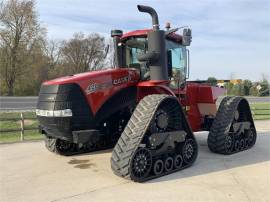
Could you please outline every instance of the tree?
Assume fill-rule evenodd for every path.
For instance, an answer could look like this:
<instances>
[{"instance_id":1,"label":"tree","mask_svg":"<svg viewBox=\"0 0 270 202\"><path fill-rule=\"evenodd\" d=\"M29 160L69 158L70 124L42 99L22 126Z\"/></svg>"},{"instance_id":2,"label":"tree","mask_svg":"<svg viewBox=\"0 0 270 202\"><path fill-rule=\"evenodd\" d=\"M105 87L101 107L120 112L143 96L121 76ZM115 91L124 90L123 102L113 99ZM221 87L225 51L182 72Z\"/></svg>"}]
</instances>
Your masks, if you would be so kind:
<instances>
[{"instance_id":1,"label":"tree","mask_svg":"<svg viewBox=\"0 0 270 202\"><path fill-rule=\"evenodd\" d=\"M54 69L55 67L58 63L60 59L61 50L60 52L61 45L61 41L55 40L47 40L49 41L44 41L44 42L43 46L45 55L48 59L48 64L50 69Z\"/></svg>"},{"instance_id":2,"label":"tree","mask_svg":"<svg viewBox=\"0 0 270 202\"><path fill-rule=\"evenodd\" d=\"M64 41L63 45L61 49L61 53L63 57L62 60L63 60L65 65L66 65L66 73L72 74L79 73L87 71L99 69L102 65L104 61L104 51L103 51L105 46L104 42L104 38L100 36L101 35L95 33L91 34L86 37L81 33L75 33L72 39L68 40L69 41Z\"/></svg>"},{"instance_id":3,"label":"tree","mask_svg":"<svg viewBox=\"0 0 270 202\"><path fill-rule=\"evenodd\" d=\"M217 84L217 79L214 77L209 77L207 80L208 83L212 86L216 86Z\"/></svg>"},{"instance_id":4,"label":"tree","mask_svg":"<svg viewBox=\"0 0 270 202\"><path fill-rule=\"evenodd\" d=\"M257 84L254 84L250 89L249 94L253 96L258 96L259 94L257 87Z\"/></svg>"},{"instance_id":5,"label":"tree","mask_svg":"<svg viewBox=\"0 0 270 202\"><path fill-rule=\"evenodd\" d=\"M252 82L249 80L244 80L242 83L242 94L246 96L250 95L250 89L252 86Z\"/></svg>"},{"instance_id":6,"label":"tree","mask_svg":"<svg viewBox=\"0 0 270 202\"><path fill-rule=\"evenodd\" d=\"M269 96L269 89L270 89L268 80L264 79L258 84L262 87L259 89L259 96Z\"/></svg>"},{"instance_id":7,"label":"tree","mask_svg":"<svg viewBox=\"0 0 270 202\"><path fill-rule=\"evenodd\" d=\"M241 83L236 83L238 84L234 84L232 89L231 92L232 95L238 95L236 96L241 95L241 91L242 87Z\"/></svg>"},{"instance_id":8,"label":"tree","mask_svg":"<svg viewBox=\"0 0 270 202\"><path fill-rule=\"evenodd\" d=\"M27 65L25 65L25 58L28 54L32 52L32 48L35 47L33 44L42 39L42 35L44 30L40 28L40 27L35 9L35 4L34 0L9 0L1 3L0 8L0 43L2 52L1 55L0 69L1 77L6 82L4 82L8 90L8 95L14 95L14 86L16 81L23 73Z\"/></svg>"}]
</instances>

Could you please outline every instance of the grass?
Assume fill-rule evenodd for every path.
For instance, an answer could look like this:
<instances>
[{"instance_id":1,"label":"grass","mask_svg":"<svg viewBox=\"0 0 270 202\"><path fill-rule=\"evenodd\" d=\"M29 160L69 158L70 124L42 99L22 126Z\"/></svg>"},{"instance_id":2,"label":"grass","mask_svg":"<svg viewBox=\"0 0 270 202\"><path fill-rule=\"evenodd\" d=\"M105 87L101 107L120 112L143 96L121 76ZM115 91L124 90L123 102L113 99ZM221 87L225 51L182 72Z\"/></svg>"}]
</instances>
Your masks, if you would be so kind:
<instances>
[{"instance_id":1,"label":"grass","mask_svg":"<svg viewBox=\"0 0 270 202\"><path fill-rule=\"evenodd\" d=\"M0 118L20 118L20 114L22 113L19 112L1 112L0 114ZM35 112L23 112L24 117L27 118L36 118L36 116Z\"/></svg>"},{"instance_id":2,"label":"grass","mask_svg":"<svg viewBox=\"0 0 270 202\"><path fill-rule=\"evenodd\" d=\"M255 120L265 120L270 119L270 103L251 103L250 106L253 112L253 116Z\"/></svg>"},{"instance_id":3,"label":"grass","mask_svg":"<svg viewBox=\"0 0 270 202\"><path fill-rule=\"evenodd\" d=\"M20 141L20 133L19 131L17 132L1 132L0 135L0 143L3 143ZM24 112L25 124L25 128L29 128L38 127L38 121L36 120L28 119L30 118L34 118L36 117L35 112ZM20 123L19 119L18 121L12 120L14 121L0 121L0 130L16 129L20 129ZM42 135L38 133L38 130L25 130L24 135L24 139L27 140L33 140L42 139L43 137ZM5 113L0 113L0 119L9 118L20 118L20 113L16 112L7 112Z\"/></svg>"},{"instance_id":4,"label":"grass","mask_svg":"<svg viewBox=\"0 0 270 202\"><path fill-rule=\"evenodd\" d=\"M270 118L270 103L251 103L250 106L253 112L253 116L255 120L269 120ZM20 141L20 132L11 132L7 133L0 133L0 143L2 143ZM35 112L24 112L25 122L25 128L39 127L38 126L38 121L36 120L29 120L29 118L34 118L36 117ZM0 121L0 128L1 130L14 129L19 129L20 127L20 121ZM42 135L38 133L38 130L26 130L24 135L24 139L27 140L33 140L42 139L43 137ZM18 112L7 112L5 113L0 113L0 119L7 118L20 118L20 113Z\"/></svg>"},{"instance_id":5,"label":"grass","mask_svg":"<svg viewBox=\"0 0 270 202\"><path fill-rule=\"evenodd\" d=\"M1 133L0 136L0 143L2 143L15 142L20 141L20 132L11 132L7 133ZM39 131L37 130L33 130L29 131L25 131L24 138L24 140L38 140L43 139L43 136L37 132Z\"/></svg>"}]
</instances>

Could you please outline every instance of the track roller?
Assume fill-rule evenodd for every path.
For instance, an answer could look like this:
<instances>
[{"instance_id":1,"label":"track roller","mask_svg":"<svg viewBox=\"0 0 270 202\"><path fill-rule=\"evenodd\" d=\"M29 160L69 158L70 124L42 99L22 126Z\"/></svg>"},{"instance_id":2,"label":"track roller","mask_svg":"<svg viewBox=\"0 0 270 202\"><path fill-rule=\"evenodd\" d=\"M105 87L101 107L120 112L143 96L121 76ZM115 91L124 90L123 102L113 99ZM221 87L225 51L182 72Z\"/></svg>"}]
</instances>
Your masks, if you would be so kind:
<instances>
[{"instance_id":1,"label":"track roller","mask_svg":"<svg viewBox=\"0 0 270 202\"><path fill-rule=\"evenodd\" d=\"M158 159L160 160L155 161L154 165L153 166L153 171L154 175L159 175L163 172L164 168L164 164L162 160Z\"/></svg>"},{"instance_id":2,"label":"track roller","mask_svg":"<svg viewBox=\"0 0 270 202\"><path fill-rule=\"evenodd\" d=\"M164 168L166 172L171 171L172 170L174 166L174 162L172 157L167 157L164 164Z\"/></svg>"},{"instance_id":3,"label":"track roller","mask_svg":"<svg viewBox=\"0 0 270 202\"><path fill-rule=\"evenodd\" d=\"M134 181L141 182L168 174L191 166L197 157L198 147L192 132L187 122L181 106L176 97L165 95L148 95L141 100L133 113L131 118L120 137L112 153L111 162L111 166L114 173L119 176L130 179Z\"/></svg>"},{"instance_id":4,"label":"track roller","mask_svg":"<svg viewBox=\"0 0 270 202\"><path fill-rule=\"evenodd\" d=\"M174 159L174 166L176 169L181 168L181 167L183 163L183 159L181 155L179 154L175 156Z\"/></svg>"},{"instance_id":5,"label":"track roller","mask_svg":"<svg viewBox=\"0 0 270 202\"><path fill-rule=\"evenodd\" d=\"M208 146L211 151L216 153L225 154L231 154L251 148L255 144L257 135L254 123L249 105L246 99L241 97L225 97L222 101L217 112L216 117L213 123L208 136Z\"/></svg>"}]
</instances>

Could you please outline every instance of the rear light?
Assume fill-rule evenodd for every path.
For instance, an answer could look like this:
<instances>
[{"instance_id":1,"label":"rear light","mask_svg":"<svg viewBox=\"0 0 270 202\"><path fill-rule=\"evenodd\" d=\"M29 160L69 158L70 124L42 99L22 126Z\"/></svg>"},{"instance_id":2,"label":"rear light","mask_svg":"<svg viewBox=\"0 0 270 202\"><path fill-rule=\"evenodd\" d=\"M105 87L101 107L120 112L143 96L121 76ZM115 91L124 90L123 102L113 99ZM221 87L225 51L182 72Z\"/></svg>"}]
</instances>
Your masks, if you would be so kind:
<instances>
[{"instance_id":1,"label":"rear light","mask_svg":"<svg viewBox=\"0 0 270 202\"><path fill-rule=\"evenodd\" d=\"M38 116L53 117L72 117L72 111L71 109L57 110L46 110L36 109L36 115Z\"/></svg>"}]
</instances>

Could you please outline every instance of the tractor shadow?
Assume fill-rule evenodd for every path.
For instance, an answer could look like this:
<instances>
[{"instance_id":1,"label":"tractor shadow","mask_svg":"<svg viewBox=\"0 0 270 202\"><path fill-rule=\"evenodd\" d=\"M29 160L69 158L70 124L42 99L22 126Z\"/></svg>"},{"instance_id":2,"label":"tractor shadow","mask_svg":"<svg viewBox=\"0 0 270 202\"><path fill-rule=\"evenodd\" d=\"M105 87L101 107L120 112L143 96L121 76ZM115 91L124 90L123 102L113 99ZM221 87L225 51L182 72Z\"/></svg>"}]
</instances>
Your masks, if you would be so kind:
<instances>
[{"instance_id":1,"label":"tractor shadow","mask_svg":"<svg viewBox=\"0 0 270 202\"><path fill-rule=\"evenodd\" d=\"M257 141L254 147L248 150L238 153L231 155L222 155L213 153L209 151L207 144L207 140L208 132L201 132L195 134L199 147L198 157L194 164L190 167L181 171L159 178L151 180L145 183L152 183L168 181L175 180L202 175L214 172L222 171L234 168L246 166L259 163L270 161L270 136L269 132L258 132Z\"/></svg>"},{"instance_id":2,"label":"tractor shadow","mask_svg":"<svg viewBox=\"0 0 270 202\"><path fill-rule=\"evenodd\" d=\"M93 155L104 154L113 152L112 151L112 149L107 149L105 150L99 150L99 151L83 153L70 156L71 159L67 162L67 163L71 165L75 168L80 169L90 169L95 172L98 172L98 167L93 159L89 158L90 157ZM79 158L79 159L75 157L87 157L87 159L83 159Z\"/></svg>"}]
</instances>

